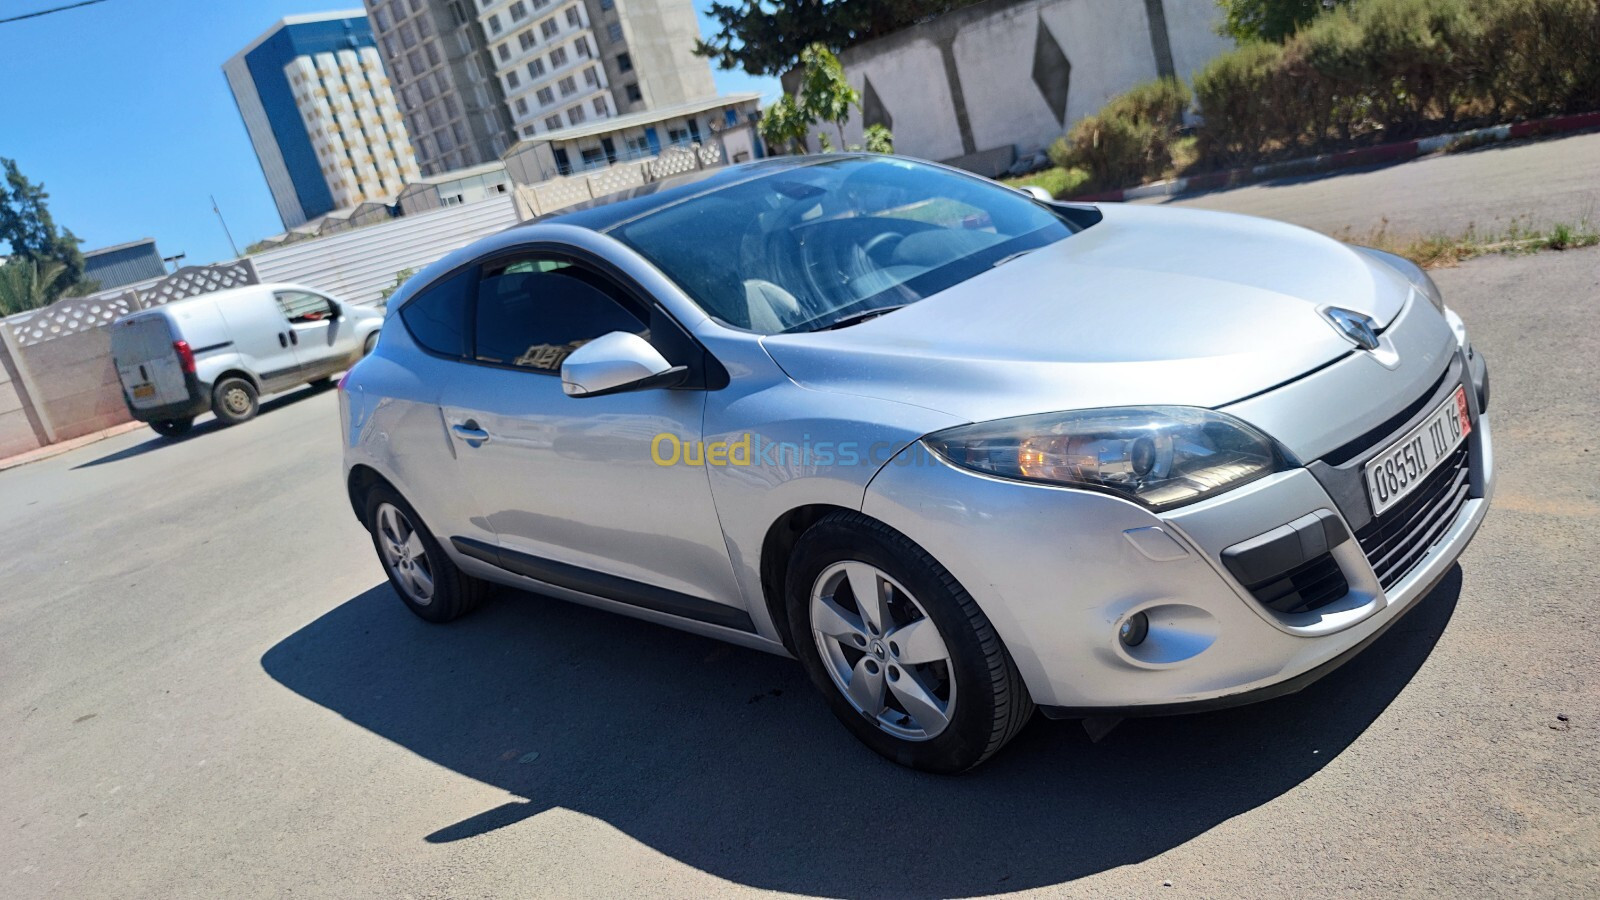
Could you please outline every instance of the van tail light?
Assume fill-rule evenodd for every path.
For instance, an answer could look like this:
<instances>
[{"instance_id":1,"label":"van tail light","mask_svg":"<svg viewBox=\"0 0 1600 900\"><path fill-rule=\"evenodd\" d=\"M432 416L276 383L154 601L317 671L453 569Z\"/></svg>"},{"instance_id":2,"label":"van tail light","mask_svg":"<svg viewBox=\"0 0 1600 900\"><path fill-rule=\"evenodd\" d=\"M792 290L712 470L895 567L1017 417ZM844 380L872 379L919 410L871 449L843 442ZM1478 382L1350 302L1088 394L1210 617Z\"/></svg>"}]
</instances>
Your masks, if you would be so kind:
<instances>
[{"instance_id":1,"label":"van tail light","mask_svg":"<svg viewBox=\"0 0 1600 900\"><path fill-rule=\"evenodd\" d=\"M196 366L194 354L188 342L184 340L177 340L173 345L179 359L181 369L186 374L192 375L196 373Z\"/></svg>"}]
</instances>

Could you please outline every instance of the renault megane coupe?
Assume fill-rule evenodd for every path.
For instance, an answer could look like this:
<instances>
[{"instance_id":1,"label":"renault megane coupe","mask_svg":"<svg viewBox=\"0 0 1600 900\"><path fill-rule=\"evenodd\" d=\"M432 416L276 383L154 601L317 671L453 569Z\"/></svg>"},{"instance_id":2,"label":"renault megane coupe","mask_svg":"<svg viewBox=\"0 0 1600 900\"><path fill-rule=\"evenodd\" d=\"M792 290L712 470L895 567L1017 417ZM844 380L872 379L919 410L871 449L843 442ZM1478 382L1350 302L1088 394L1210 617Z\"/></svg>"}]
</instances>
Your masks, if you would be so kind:
<instances>
[{"instance_id":1,"label":"renault megane coupe","mask_svg":"<svg viewBox=\"0 0 1600 900\"><path fill-rule=\"evenodd\" d=\"M1056 718L1165 714L1245 703L1296 691L1362 650L1425 596L1453 565L1485 517L1493 485L1487 366L1427 275L1406 260L1270 221L1199 211L1050 202L953 169L886 155L828 155L768 160L655 184L508 230L453 253L409 280L391 299L378 347L345 378L340 395L348 494L401 601L425 620L444 623L474 609L491 583L528 589L798 659L837 716L873 751L916 769L959 773L995 754L1038 709Z\"/></svg>"}]
</instances>

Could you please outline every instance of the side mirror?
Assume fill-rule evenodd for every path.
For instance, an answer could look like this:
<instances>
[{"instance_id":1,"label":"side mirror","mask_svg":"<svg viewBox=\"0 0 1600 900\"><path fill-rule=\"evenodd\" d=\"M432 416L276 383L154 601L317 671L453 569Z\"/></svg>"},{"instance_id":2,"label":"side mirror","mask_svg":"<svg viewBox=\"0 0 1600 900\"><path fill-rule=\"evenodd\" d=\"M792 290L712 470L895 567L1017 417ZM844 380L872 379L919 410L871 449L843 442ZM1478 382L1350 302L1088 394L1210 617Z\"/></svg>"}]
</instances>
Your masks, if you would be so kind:
<instances>
[{"instance_id":1,"label":"side mirror","mask_svg":"<svg viewBox=\"0 0 1600 900\"><path fill-rule=\"evenodd\" d=\"M687 366L671 366L652 345L637 334L619 331L606 334L579 347L566 358L561 367L562 386L565 394L571 397L593 397L631 391L672 387L682 383L688 375Z\"/></svg>"},{"instance_id":2,"label":"side mirror","mask_svg":"<svg viewBox=\"0 0 1600 900\"><path fill-rule=\"evenodd\" d=\"M1039 201L1048 203L1054 201L1054 196L1047 190L1037 185L1027 185L1018 189L1024 193Z\"/></svg>"}]
</instances>

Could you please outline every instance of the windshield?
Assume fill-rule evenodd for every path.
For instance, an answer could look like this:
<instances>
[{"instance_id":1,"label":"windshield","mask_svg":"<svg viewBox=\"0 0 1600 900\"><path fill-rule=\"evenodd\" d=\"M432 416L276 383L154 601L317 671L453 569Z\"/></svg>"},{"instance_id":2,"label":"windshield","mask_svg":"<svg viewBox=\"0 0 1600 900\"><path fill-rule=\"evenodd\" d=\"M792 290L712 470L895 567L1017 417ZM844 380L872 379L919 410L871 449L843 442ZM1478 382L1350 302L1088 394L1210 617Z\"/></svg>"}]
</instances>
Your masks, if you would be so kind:
<instances>
[{"instance_id":1,"label":"windshield","mask_svg":"<svg viewBox=\"0 0 1600 900\"><path fill-rule=\"evenodd\" d=\"M619 225L609 232L659 267L710 315L728 324L765 334L835 327L917 301L959 283L1027 251L1061 240L1075 231L1067 221L1033 199L983 179L897 158L842 157L773 173L692 198Z\"/></svg>"}]
</instances>

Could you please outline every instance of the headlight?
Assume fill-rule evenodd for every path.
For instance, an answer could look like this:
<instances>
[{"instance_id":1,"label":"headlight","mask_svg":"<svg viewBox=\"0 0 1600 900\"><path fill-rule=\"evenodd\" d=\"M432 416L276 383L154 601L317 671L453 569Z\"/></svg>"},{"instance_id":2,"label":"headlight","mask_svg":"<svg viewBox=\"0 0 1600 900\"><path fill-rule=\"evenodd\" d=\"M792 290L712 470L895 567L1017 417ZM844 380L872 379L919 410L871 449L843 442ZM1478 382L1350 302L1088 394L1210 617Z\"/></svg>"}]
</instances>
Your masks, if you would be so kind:
<instances>
[{"instance_id":1,"label":"headlight","mask_svg":"<svg viewBox=\"0 0 1600 900\"><path fill-rule=\"evenodd\" d=\"M1357 249L1380 260L1401 274L1442 313L1445 307L1441 292L1428 274L1413 262L1400 256L1371 248L1357 247Z\"/></svg>"},{"instance_id":2,"label":"headlight","mask_svg":"<svg viewBox=\"0 0 1600 900\"><path fill-rule=\"evenodd\" d=\"M1099 490L1122 496L1158 510L1176 507L1236 487L1282 468L1283 462L1270 439L1230 415L1188 407L1132 407L1043 414L957 427L927 436L924 443L954 465L1000 477Z\"/></svg>"}]
</instances>

